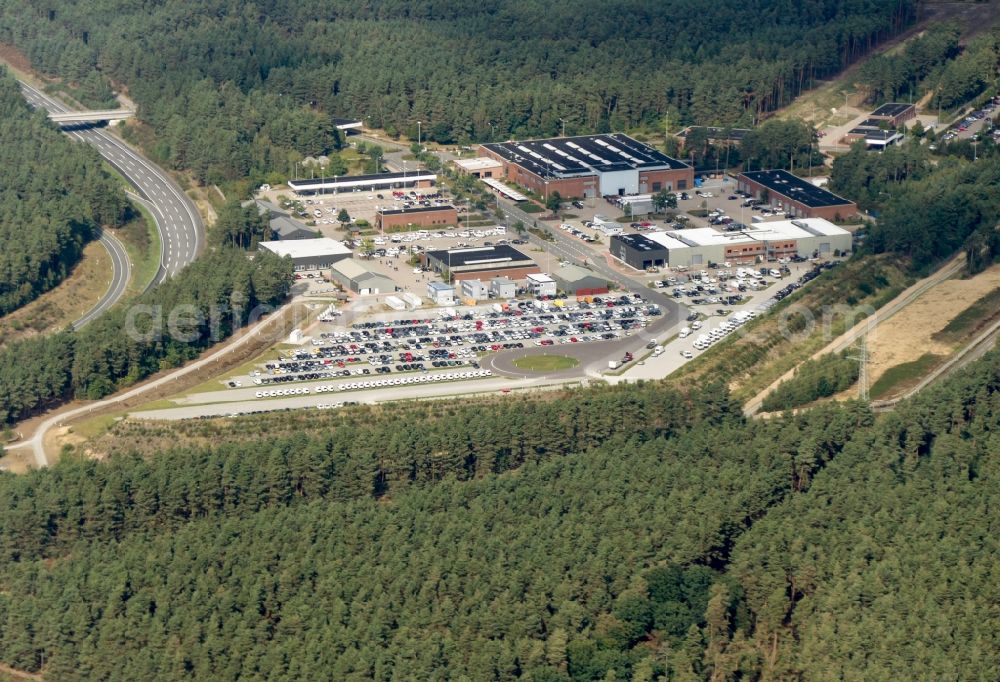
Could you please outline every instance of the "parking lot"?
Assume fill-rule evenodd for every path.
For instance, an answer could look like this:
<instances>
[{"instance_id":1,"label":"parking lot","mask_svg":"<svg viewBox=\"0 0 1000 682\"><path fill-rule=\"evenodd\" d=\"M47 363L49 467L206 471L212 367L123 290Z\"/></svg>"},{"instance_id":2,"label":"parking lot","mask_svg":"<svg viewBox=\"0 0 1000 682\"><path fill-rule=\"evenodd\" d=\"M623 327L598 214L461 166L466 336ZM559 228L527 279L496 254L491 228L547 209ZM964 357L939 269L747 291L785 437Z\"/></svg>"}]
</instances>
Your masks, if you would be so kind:
<instances>
[{"instance_id":1,"label":"parking lot","mask_svg":"<svg viewBox=\"0 0 1000 682\"><path fill-rule=\"evenodd\" d=\"M263 399L319 392L340 392L414 384L489 378L493 372L480 364L485 356L497 352L612 341L634 335L663 313L659 306L644 300L641 294L595 297L590 302L567 299L536 300L463 308L449 308L433 313L414 311L355 322L347 326L326 322L306 346L283 351L280 357L263 363L245 375L231 377L224 382L229 389L239 390L241 396Z\"/></svg>"}]
</instances>

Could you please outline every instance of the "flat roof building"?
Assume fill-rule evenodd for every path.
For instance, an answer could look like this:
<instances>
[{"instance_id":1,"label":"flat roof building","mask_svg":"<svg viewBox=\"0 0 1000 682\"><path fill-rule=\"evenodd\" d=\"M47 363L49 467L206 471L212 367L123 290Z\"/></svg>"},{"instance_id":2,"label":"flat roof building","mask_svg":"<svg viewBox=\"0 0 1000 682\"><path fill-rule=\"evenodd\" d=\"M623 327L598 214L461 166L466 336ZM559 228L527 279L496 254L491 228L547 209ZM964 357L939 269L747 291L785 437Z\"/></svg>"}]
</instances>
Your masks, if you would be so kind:
<instances>
[{"instance_id":1,"label":"flat roof building","mask_svg":"<svg viewBox=\"0 0 1000 682\"><path fill-rule=\"evenodd\" d=\"M295 271L304 270L325 269L331 267L334 263L351 257L352 253L342 242L328 238L316 238L282 241L273 241L261 242L258 246L259 250L269 251L281 257L288 257L292 260Z\"/></svg>"},{"instance_id":2,"label":"flat roof building","mask_svg":"<svg viewBox=\"0 0 1000 682\"><path fill-rule=\"evenodd\" d=\"M831 255L837 251L843 253L851 251L853 238L849 232L821 218L810 218L760 223L738 232L721 232L712 228L699 228L662 232L652 232L645 235L620 235L612 238L609 248L611 255L640 271L650 267L706 266L710 263L730 263L742 265L771 261L786 257L797 256L807 258L815 255Z\"/></svg>"},{"instance_id":3,"label":"flat roof building","mask_svg":"<svg viewBox=\"0 0 1000 682\"><path fill-rule=\"evenodd\" d=\"M506 277L497 277L491 280L490 287L490 291L493 296L500 299L508 299L516 297L516 285L514 281Z\"/></svg>"},{"instance_id":4,"label":"flat roof building","mask_svg":"<svg viewBox=\"0 0 1000 682\"><path fill-rule=\"evenodd\" d=\"M916 105L909 103L887 103L882 105L870 114L871 118L881 119L889 122L891 127L898 127L906 121L910 120L916 117Z\"/></svg>"},{"instance_id":5,"label":"flat roof building","mask_svg":"<svg viewBox=\"0 0 1000 682\"><path fill-rule=\"evenodd\" d=\"M441 228L449 225L454 226L458 224L458 214L454 206L448 205L438 206L419 206L408 208L391 209L379 208L375 217L375 227L380 230L389 232L408 229L412 226Z\"/></svg>"},{"instance_id":6,"label":"flat roof building","mask_svg":"<svg viewBox=\"0 0 1000 682\"><path fill-rule=\"evenodd\" d=\"M590 197L679 190L693 188L693 168L625 135L618 133L484 144L479 147L479 155L500 162L503 167L501 178L527 188L546 198L555 191L564 197Z\"/></svg>"},{"instance_id":7,"label":"flat roof building","mask_svg":"<svg viewBox=\"0 0 1000 682\"><path fill-rule=\"evenodd\" d=\"M505 277L514 280L525 279L529 274L541 272L533 259L508 245L498 245L489 247L478 247L431 251L422 253L421 258L425 266L439 273L449 272L453 280Z\"/></svg>"},{"instance_id":8,"label":"flat roof building","mask_svg":"<svg viewBox=\"0 0 1000 682\"><path fill-rule=\"evenodd\" d=\"M355 131L360 130L363 126L362 121L356 119L332 117L331 122L335 128L344 132Z\"/></svg>"},{"instance_id":9,"label":"flat roof building","mask_svg":"<svg viewBox=\"0 0 1000 682\"><path fill-rule=\"evenodd\" d=\"M528 287L535 295L544 296L556 296L558 287L556 280L549 275L544 273L535 273L527 276L527 283Z\"/></svg>"},{"instance_id":10,"label":"flat roof building","mask_svg":"<svg viewBox=\"0 0 1000 682\"><path fill-rule=\"evenodd\" d=\"M454 305L455 287L449 284L441 282L432 281L427 284L427 294L432 303L436 305Z\"/></svg>"},{"instance_id":11,"label":"flat roof building","mask_svg":"<svg viewBox=\"0 0 1000 682\"><path fill-rule=\"evenodd\" d=\"M855 203L834 194L784 170L745 171L738 176L738 188L759 199L766 195L769 203L781 208L791 217L816 218L824 218L828 220L843 220L857 214L857 207Z\"/></svg>"},{"instance_id":12,"label":"flat roof building","mask_svg":"<svg viewBox=\"0 0 1000 682\"><path fill-rule=\"evenodd\" d=\"M865 140L866 144L872 148L883 149L889 145L897 143L903 139L903 135L897 132L887 119L873 118L868 118L846 133L841 141L846 144L851 144L859 140Z\"/></svg>"},{"instance_id":13,"label":"flat roof building","mask_svg":"<svg viewBox=\"0 0 1000 682\"><path fill-rule=\"evenodd\" d=\"M461 173L478 178L485 178L502 177L503 173L503 163L487 157L479 157L472 159L458 159L453 162L456 167Z\"/></svg>"},{"instance_id":14,"label":"flat roof building","mask_svg":"<svg viewBox=\"0 0 1000 682\"><path fill-rule=\"evenodd\" d=\"M349 258L334 263L330 269L332 278L345 288L360 295L382 294L395 292L397 288L395 282L390 278L372 269L369 264Z\"/></svg>"},{"instance_id":15,"label":"flat roof building","mask_svg":"<svg viewBox=\"0 0 1000 682\"><path fill-rule=\"evenodd\" d=\"M377 191L381 189L387 189L408 187L413 188L423 188L435 186L437 175L426 171L416 171L371 174L352 176L336 176L320 178L288 180L287 185L297 195L310 195L359 190L364 191Z\"/></svg>"}]
</instances>

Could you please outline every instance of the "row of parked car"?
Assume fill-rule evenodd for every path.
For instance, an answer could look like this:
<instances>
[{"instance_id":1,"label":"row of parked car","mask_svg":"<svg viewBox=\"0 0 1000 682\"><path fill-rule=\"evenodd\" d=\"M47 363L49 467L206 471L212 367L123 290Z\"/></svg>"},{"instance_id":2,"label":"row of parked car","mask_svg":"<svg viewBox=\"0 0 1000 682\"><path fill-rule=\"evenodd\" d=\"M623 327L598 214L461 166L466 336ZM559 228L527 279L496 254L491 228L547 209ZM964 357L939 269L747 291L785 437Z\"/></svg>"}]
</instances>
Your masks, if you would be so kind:
<instances>
[{"instance_id":1,"label":"row of parked car","mask_svg":"<svg viewBox=\"0 0 1000 682\"><path fill-rule=\"evenodd\" d=\"M330 392L339 392L398 386L432 383L484 378L492 376L492 371L484 369L476 369L467 371L449 372L380 379L375 379L335 384L324 384L313 387L295 387L280 389L255 391L255 398L290 397L308 395L312 393L319 394Z\"/></svg>"}]
</instances>

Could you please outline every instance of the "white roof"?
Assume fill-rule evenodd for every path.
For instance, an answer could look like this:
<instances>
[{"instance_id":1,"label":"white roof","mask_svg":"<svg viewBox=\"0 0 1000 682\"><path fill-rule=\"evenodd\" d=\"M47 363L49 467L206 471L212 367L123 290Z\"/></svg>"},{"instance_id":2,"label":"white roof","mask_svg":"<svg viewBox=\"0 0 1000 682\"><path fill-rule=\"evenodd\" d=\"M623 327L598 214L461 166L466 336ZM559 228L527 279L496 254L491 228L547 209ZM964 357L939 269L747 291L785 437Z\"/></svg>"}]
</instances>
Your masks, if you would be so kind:
<instances>
[{"instance_id":1,"label":"white roof","mask_svg":"<svg viewBox=\"0 0 1000 682\"><path fill-rule=\"evenodd\" d=\"M543 273L537 273L533 274L528 274L527 277L528 280L538 283L554 283L555 281L552 277L547 274Z\"/></svg>"},{"instance_id":2,"label":"white roof","mask_svg":"<svg viewBox=\"0 0 1000 682\"><path fill-rule=\"evenodd\" d=\"M516 190L508 186L503 183L491 178L482 178L482 182L513 200L514 201L525 201L528 197Z\"/></svg>"},{"instance_id":3,"label":"white roof","mask_svg":"<svg viewBox=\"0 0 1000 682\"><path fill-rule=\"evenodd\" d=\"M339 255L350 255L351 251L342 242L328 238L260 242L258 247L266 249L282 257L287 255L293 259L300 258Z\"/></svg>"},{"instance_id":4,"label":"white roof","mask_svg":"<svg viewBox=\"0 0 1000 682\"><path fill-rule=\"evenodd\" d=\"M502 167L503 164L491 158L485 157L470 159L460 159L453 161L456 165L468 171L480 170L498 168Z\"/></svg>"}]
</instances>

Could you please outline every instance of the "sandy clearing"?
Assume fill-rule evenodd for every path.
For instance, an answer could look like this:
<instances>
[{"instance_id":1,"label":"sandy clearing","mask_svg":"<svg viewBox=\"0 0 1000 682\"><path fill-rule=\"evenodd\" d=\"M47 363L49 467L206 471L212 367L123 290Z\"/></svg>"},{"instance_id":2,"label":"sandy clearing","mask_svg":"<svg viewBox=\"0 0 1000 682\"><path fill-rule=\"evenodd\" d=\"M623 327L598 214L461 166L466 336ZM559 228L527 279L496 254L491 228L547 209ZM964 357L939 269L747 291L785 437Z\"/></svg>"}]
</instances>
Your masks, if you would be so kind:
<instances>
[{"instance_id":1,"label":"sandy clearing","mask_svg":"<svg viewBox=\"0 0 1000 682\"><path fill-rule=\"evenodd\" d=\"M951 345L934 340L932 336L943 329L949 322L982 297L1000 287L1000 265L995 265L971 279L949 279L926 292L890 319L879 325L869 337L869 375L871 384L877 381L888 368L916 360L926 353L948 355L955 350Z\"/></svg>"}]
</instances>

